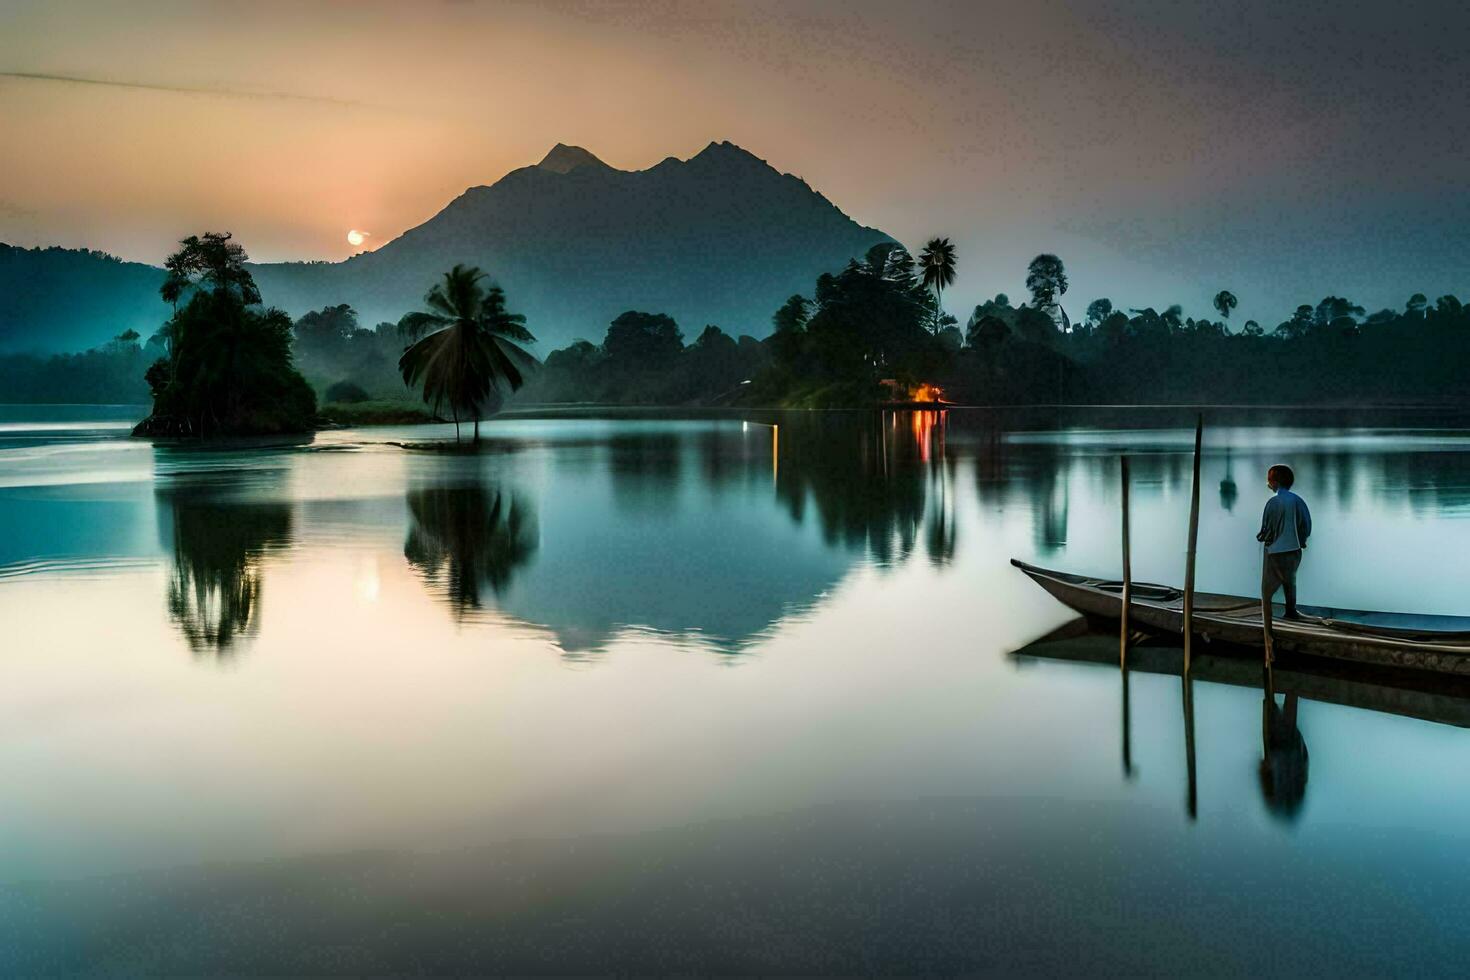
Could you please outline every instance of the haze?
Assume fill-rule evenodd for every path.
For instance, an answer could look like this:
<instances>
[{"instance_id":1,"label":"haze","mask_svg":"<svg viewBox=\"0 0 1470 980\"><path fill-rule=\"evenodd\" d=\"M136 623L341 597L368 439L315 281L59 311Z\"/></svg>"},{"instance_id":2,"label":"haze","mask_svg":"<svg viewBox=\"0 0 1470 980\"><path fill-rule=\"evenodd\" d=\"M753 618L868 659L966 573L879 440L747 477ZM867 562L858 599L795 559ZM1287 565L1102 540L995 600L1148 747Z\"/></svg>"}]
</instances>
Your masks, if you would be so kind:
<instances>
[{"instance_id":1,"label":"haze","mask_svg":"<svg viewBox=\"0 0 1470 980\"><path fill-rule=\"evenodd\" d=\"M1470 210L1462 185L1469 112L1460 71L1470 14L1453 4L1337 4L783 3L394 4L384 3L66 3L4 1L0 37L0 242L94 248L157 263L181 235L209 228L232 230L257 260L339 259L353 252L346 231L368 230L371 249L428 218L464 189L536 161L557 141L585 146L612 165L634 170L726 138L806 180L854 218L916 246L931 235L951 235L960 246L960 279L945 301L958 315L997 290L1022 295L1025 263L1040 250L1061 253L1071 273L1073 305L1104 294L1121 306L1178 303L1201 315L1222 286L1240 295L1239 317L1275 324L1296 304L1340 293L1369 307L1400 306L1411 291L1465 293Z\"/></svg>"}]
</instances>

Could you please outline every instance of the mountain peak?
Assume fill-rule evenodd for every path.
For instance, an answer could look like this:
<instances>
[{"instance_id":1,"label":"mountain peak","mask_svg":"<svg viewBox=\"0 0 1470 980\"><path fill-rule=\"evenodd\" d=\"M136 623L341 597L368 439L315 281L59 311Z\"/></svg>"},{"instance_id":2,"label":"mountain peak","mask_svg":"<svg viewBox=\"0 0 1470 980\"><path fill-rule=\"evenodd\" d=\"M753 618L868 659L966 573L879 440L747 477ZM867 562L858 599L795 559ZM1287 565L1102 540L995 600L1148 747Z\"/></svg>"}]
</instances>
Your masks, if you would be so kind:
<instances>
[{"instance_id":1,"label":"mountain peak","mask_svg":"<svg viewBox=\"0 0 1470 980\"><path fill-rule=\"evenodd\" d=\"M577 146L571 146L558 142L537 165L540 169L564 174L583 166L592 166L603 169L613 169L587 150Z\"/></svg>"},{"instance_id":2,"label":"mountain peak","mask_svg":"<svg viewBox=\"0 0 1470 980\"><path fill-rule=\"evenodd\" d=\"M764 165L764 161L737 145L728 141L711 142L688 162L692 163L699 161L710 162L745 163L752 162Z\"/></svg>"}]
</instances>

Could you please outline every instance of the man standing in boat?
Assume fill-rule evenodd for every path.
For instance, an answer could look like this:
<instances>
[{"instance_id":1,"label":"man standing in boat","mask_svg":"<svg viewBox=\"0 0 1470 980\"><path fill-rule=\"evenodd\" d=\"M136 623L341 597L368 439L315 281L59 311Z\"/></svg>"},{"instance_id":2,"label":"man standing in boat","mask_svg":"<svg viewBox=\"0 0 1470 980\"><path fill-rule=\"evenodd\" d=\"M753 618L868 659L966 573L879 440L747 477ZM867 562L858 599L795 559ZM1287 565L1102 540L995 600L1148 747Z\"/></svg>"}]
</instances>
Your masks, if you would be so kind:
<instances>
[{"instance_id":1,"label":"man standing in boat","mask_svg":"<svg viewBox=\"0 0 1470 980\"><path fill-rule=\"evenodd\" d=\"M1267 629L1271 626L1273 596L1279 587L1285 592L1285 620L1299 620L1303 618L1297 610L1296 576L1311 529L1311 517L1306 503L1290 489L1294 483L1294 472L1286 464L1275 464L1268 469L1267 483L1274 495L1265 505L1261 528L1256 537L1265 545L1262 580L1263 618Z\"/></svg>"}]
</instances>

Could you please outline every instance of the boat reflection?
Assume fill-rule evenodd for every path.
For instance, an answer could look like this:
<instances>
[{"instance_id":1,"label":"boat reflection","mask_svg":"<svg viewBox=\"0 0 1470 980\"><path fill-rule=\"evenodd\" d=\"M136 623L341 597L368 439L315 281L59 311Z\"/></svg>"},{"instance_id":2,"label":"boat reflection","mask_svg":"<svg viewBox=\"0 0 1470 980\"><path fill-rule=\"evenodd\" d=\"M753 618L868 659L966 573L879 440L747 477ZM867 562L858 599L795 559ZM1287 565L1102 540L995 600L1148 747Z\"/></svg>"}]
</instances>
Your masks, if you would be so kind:
<instances>
[{"instance_id":1,"label":"boat reflection","mask_svg":"<svg viewBox=\"0 0 1470 980\"><path fill-rule=\"evenodd\" d=\"M1470 681L1457 677L1339 666L1334 663L1279 665L1268 672L1252 660L1195 652L1189 673L1182 672L1182 650L1174 645L1130 645L1121 663L1122 705L1121 745L1125 780L1133 777L1130 674L1134 672L1181 677L1184 716L1183 737L1186 759L1186 811L1192 820L1197 814L1194 682L1256 688L1262 691L1261 756L1257 773L1263 802L1273 816L1290 822L1300 815L1305 800L1309 770L1307 743L1299 725L1301 702L1320 702L1470 729ZM1118 636L1090 632L1079 619L1009 655L1017 663L1051 661L1114 668L1120 667Z\"/></svg>"}]
</instances>

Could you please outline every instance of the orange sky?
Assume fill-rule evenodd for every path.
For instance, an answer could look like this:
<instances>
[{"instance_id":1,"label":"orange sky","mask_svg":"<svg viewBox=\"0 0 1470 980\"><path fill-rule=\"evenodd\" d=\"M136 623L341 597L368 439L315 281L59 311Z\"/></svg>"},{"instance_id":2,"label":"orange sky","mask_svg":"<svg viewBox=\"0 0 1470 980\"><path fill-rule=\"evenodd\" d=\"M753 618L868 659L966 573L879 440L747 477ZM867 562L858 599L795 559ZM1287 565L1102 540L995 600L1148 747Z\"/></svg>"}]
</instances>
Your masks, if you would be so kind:
<instances>
[{"instance_id":1,"label":"orange sky","mask_svg":"<svg viewBox=\"0 0 1470 980\"><path fill-rule=\"evenodd\" d=\"M1065 256L1077 291L1205 312L1214 289L1228 285L1240 295L1242 318L1298 298L1345 291L1372 305L1406 289L1453 289L1453 270L1434 261L1464 237L1464 221L1435 224L1458 194L1467 111L1457 106L1452 31L1465 15L1426 4L1433 16L1333 14L1333 5L1243 5L1226 32L1206 10L1145 1L1114 7L1036 0L1024 3L608 2L569 3L185 2L82 3L4 0L0 68L0 241L93 247L156 262L181 235L209 228L230 229L258 260L345 257L349 227L370 231L369 248L428 218L463 189L537 160L557 141L583 145L614 165L634 170L726 138L808 181L854 217L914 245L933 234L951 234L962 246L957 307L1003 289L1019 295L1026 260L1043 249ZM1324 32L1321 16L1358 18Z\"/></svg>"}]
</instances>

